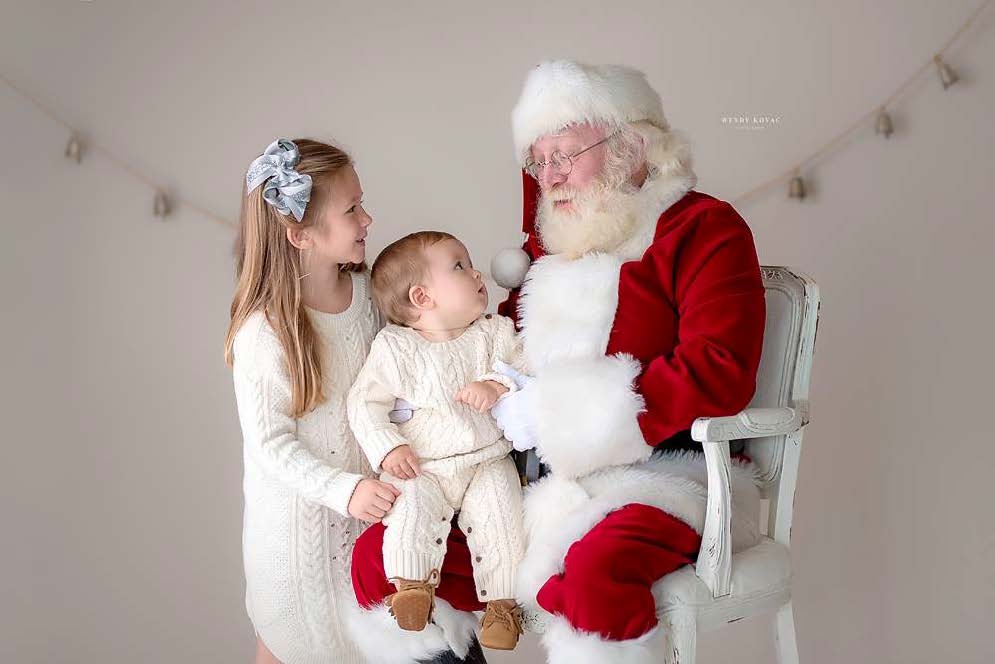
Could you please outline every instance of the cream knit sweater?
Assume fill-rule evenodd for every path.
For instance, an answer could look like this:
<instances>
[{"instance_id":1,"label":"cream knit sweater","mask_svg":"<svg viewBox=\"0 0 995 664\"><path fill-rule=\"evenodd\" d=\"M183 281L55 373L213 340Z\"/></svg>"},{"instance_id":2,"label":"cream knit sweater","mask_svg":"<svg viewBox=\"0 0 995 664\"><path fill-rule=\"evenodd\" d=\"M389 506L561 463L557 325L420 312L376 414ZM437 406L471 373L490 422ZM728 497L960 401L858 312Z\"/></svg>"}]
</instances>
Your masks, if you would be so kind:
<instances>
[{"instance_id":1,"label":"cream knit sweater","mask_svg":"<svg viewBox=\"0 0 995 664\"><path fill-rule=\"evenodd\" d=\"M481 413L453 399L454 395L471 381L494 380L513 390L517 388L511 379L494 372L494 363L499 360L512 364L520 357L513 322L505 317L487 314L476 321L456 339L438 342L426 340L415 329L389 324L374 339L367 360L348 396L348 416L355 435L374 469L379 471L382 460L393 448L409 444L418 457L423 470L446 476L509 452L511 448L489 412ZM388 413L393 408L395 397L407 400L416 408L410 420L399 425L389 422Z\"/></svg>"},{"instance_id":2,"label":"cream knit sweater","mask_svg":"<svg viewBox=\"0 0 995 664\"><path fill-rule=\"evenodd\" d=\"M351 549L363 525L347 515L347 505L357 484L370 470L347 424L345 402L347 391L360 369L382 320L371 300L367 274L353 273L353 297L350 306L339 315L307 310L320 338L326 401L298 419L291 416L291 388L280 341L262 313L251 315L235 337L233 379L244 444L244 489L243 552L246 580L246 608L257 633L278 659L287 664L351 663L364 661L346 634L344 606L355 601L350 581Z\"/></svg>"}]
</instances>

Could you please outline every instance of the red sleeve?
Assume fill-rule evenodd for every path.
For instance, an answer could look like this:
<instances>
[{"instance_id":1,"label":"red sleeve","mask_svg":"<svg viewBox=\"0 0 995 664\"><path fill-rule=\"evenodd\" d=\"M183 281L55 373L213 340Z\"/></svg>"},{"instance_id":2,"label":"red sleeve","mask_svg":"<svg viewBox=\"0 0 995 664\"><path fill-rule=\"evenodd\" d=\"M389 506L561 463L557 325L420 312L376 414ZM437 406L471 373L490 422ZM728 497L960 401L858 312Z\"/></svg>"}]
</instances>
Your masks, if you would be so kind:
<instances>
[{"instance_id":1,"label":"red sleeve","mask_svg":"<svg viewBox=\"0 0 995 664\"><path fill-rule=\"evenodd\" d=\"M647 410L640 415L639 423L647 443L656 444L691 426L697 417L733 415L745 408L754 395L765 326L765 293L752 234L747 224L730 205L725 204L704 212L705 216L676 252L668 253L666 262L657 266L658 274L672 274L674 294L678 318L678 341L671 354L655 358L646 364L637 382L637 389L644 397Z\"/></svg>"}]
</instances>

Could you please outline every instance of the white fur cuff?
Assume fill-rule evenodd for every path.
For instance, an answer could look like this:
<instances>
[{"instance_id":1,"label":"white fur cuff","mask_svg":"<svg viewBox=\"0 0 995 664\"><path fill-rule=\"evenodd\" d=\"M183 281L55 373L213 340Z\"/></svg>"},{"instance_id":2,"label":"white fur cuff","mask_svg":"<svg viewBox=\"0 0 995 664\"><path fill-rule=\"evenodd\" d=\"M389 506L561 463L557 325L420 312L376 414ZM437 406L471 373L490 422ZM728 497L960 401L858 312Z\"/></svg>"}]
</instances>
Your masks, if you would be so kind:
<instances>
[{"instance_id":1,"label":"white fur cuff","mask_svg":"<svg viewBox=\"0 0 995 664\"><path fill-rule=\"evenodd\" d=\"M564 477L581 477L601 468L638 462L649 458L653 448L645 442L636 418L644 409L643 397L634 390L634 382L641 370L639 362L627 354L578 360L566 360L549 364L536 379L538 401L537 406L538 452L541 459L557 474Z\"/></svg>"}]
</instances>

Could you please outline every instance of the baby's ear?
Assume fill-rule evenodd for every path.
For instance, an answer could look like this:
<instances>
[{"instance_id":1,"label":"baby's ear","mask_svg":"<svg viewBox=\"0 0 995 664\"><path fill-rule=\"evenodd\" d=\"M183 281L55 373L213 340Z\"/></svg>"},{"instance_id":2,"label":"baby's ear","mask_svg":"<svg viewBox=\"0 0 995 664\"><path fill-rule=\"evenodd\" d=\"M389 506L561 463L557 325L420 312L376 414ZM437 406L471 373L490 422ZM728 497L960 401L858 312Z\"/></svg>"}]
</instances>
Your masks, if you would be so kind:
<instances>
[{"instance_id":1,"label":"baby's ear","mask_svg":"<svg viewBox=\"0 0 995 664\"><path fill-rule=\"evenodd\" d=\"M420 285L415 285L410 288L408 294L411 305L419 310L424 310L432 308L434 302L426 288Z\"/></svg>"}]
</instances>

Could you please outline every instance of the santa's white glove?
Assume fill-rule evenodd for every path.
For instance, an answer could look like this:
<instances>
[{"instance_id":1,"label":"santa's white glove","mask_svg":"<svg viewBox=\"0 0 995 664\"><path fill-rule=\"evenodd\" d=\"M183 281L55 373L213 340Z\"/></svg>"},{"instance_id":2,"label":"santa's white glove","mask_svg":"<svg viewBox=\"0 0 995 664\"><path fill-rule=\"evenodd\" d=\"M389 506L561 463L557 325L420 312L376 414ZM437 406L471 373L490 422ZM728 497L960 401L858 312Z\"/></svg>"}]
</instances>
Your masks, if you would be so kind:
<instances>
[{"instance_id":1,"label":"santa's white glove","mask_svg":"<svg viewBox=\"0 0 995 664\"><path fill-rule=\"evenodd\" d=\"M411 419L416 408L404 399L395 399L394 409L389 412L388 418L391 423L398 424L406 422Z\"/></svg>"},{"instance_id":2,"label":"santa's white glove","mask_svg":"<svg viewBox=\"0 0 995 664\"><path fill-rule=\"evenodd\" d=\"M514 450L523 451L534 448L537 443L537 416L536 409L537 389L534 384L535 378L520 373L506 363L498 361L494 366L494 370L512 379L516 384L518 389L501 397L490 411L495 418L498 425L502 430L506 439L513 443Z\"/></svg>"}]
</instances>

